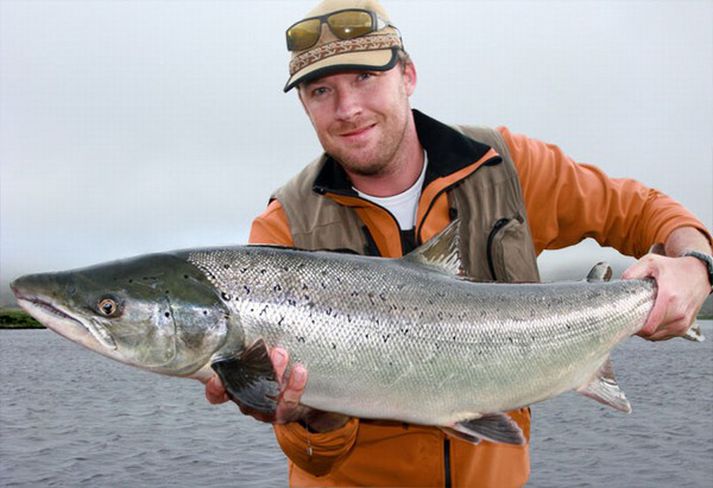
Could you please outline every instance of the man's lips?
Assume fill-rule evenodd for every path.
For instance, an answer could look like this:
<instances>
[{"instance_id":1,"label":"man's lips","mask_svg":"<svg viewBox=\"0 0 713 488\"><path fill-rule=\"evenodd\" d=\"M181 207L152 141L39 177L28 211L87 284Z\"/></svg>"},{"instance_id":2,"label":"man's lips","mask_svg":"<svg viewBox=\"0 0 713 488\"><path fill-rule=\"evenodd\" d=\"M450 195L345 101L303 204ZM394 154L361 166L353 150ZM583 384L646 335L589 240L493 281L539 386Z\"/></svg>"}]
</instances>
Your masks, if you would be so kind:
<instances>
[{"instance_id":1,"label":"man's lips","mask_svg":"<svg viewBox=\"0 0 713 488\"><path fill-rule=\"evenodd\" d=\"M339 135L346 138L356 137L360 136L364 134L374 127L377 124L372 124L356 129L350 129L349 131L341 132Z\"/></svg>"}]
</instances>

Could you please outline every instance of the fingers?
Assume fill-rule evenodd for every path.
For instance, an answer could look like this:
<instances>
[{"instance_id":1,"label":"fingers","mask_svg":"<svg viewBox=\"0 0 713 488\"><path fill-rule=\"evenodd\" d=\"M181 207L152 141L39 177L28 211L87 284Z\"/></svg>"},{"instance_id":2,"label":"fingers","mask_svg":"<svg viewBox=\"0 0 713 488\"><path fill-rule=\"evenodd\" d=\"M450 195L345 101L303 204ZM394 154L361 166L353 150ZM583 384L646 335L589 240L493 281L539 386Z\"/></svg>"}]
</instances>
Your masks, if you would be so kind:
<instances>
[{"instance_id":1,"label":"fingers","mask_svg":"<svg viewBox=\"0 0 713 488\"><path fill-rule=\"evenodd\" d=\"M307 379L307 373L305 368L301 365L297 364L293 366L287 378L285 377L285 373L289 358L286 350L280 348L276 348L271 351L271 357L278 380L282 386L282 389L275 416L275 421L281 423L293 421L301 417L304 412L304 408L299 405L300 400L305 388Z\"/></svg>"},{"instance_id":2,"label":"fingers","mask_svg":"<svg viewBox=\"0 0 713 488\"><path fill-rule=\"evenodd\" d=\"M217 375L215 375L206 383L205 390L205 396L209 403L214 404L219 404L227 402L229 398L226 391Z\"/></svg>"},{"instance_id":3,"label":"fingers","mask_svg":"<svg viewBox=\"0 0 713 488\"><path fill-rule=\"evenodd\" d=\"M643 257L627 269L622 275L623 279L655 278L657 285L657 292L654 304L643 327L637 334L649 340L663 340L685 334L705 299L706 287L697 282L702 277L696 275L695 270L690 268L685 258L674 258L649 254Z\"/></svg>"},{"instance_id":4,"label":"fingers","mask_svg":"<svg viewBox=\"0 0 713 488\"><path fill-rule=\"evenodd\" d=\"M283 393L282 398L283 402L289 405L296 405L298 404L306 386L307 373L304 367L300 365L295 365L292 370L288 383Z\"/></svg>"},{"instance_id":5,"label":"fingers","mask_svg":"<svg viewBox=\"0 0 713 488\"><path fill-rule=\"evenodd\" d=\"M288 355L287 350L277 347L270 350L270 358L272 362L274 371L275 371L277 380L282 385L284 374L288 364Z\"/></svg>"},{"instance_id":6,"label":"fingers","mask_svg":"<svg viewBox=\"0 0 713 488\"><path fill-rule=\"evenodd\" d=\"M647 255L638 260L626 269L622 274L622 279L628 280L633 279L656 278L656 269L652 261L650 256Z\"/></svg>"}]
</instances>

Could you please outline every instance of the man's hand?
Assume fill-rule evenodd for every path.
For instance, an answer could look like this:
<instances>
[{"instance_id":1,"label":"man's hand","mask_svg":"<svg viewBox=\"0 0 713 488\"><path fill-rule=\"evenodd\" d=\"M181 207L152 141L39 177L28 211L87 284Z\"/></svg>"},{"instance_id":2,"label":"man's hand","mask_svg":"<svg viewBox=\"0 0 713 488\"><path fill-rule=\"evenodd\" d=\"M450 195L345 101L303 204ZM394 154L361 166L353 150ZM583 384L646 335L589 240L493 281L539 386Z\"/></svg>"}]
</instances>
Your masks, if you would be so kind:
<instances>
[{"instance_id":1,"label":"man's hand","mask_svg":"<svg viewBox=\"0 0 713 488\"><path fill-rule=\"evenodd\" d=\"M647 254L627 269L622 275L622 279L641 279L649 277L656 280L658 291L654 305L643 328L638 335L650 340L663 340L678 336L684 335L688 330L709 293L710 287L704 266L698 259L691 257L683 257L675 258L651 254Z\"/></svg>"},{"instance_id":2,"label":"man's hand","mask_svg":"<svg viewBox=\"0 0 713 488\"><path fill-rule=\"evenodd\" d=\"M284 378L289 360L287 351L281 348L275 348L270 351L270 356L281 391L274 419L270 419L264 414L241 405L236 401L242 413L253 417L258 420L282 424L301 420L317 432L325 432L341 427L350 419L346 416L317 410L299 404L307 382L307 370L301 365L297 364L293 366L288 379ZM214 375L206 384L205 393L207 400L213 404L228 402L229 397L218 376Z\"/></svg>"}]
</instances>

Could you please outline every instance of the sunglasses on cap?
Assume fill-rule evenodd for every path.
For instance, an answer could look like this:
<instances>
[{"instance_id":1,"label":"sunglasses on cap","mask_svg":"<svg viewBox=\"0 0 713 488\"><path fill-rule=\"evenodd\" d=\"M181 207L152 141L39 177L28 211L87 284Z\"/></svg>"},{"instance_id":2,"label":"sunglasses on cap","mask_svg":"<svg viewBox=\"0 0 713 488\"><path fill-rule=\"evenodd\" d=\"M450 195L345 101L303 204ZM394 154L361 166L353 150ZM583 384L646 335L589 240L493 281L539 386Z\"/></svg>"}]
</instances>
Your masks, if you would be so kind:
<instances>
[{"instance_id":1,"label":"sunglasses on cap","mask_svg":"<svg viewBox=\"0 0 713 488\"><path fill-rule=\"evenodd\" d=\"M288 28L286 32L287 46L288 51L301 51L316 45L321 35L321 27L323 23L327 24L334 35L341 40L346 40L362 36L382 29L392 25L379 17L372 11L361 9L344 9L320 16L307 18L299 21Z\"/></svg>"}]
</instances>

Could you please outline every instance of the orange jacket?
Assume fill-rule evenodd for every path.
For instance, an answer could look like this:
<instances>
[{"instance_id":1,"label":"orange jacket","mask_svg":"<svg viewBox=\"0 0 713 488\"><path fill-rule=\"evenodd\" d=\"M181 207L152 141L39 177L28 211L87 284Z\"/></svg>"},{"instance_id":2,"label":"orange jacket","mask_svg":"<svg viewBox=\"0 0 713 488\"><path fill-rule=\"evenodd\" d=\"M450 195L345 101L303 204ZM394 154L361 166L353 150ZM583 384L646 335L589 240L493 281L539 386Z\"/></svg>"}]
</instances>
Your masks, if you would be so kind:
<instances>
[{"instance_id":1,"label":"orange jacket","mask_svg":"<svg viewBox=\"0 0 713 488\"><path fill-rule=\"evenodd\" d=\"M523 486L529 477L528 446L513 446L483 442L477 446L455 439L448 439L438 428L353 418L343 428L324 434L310 433L297 423L275 426L276 439L289 459L289 477L291 486L445 486ZM638 257L646 253L653 244L664 242L667 236L678 227L693 226L706 232L702 224L674 200L633 180L609 178L596 167L574 163L558 147L499 129L508 145L519 175L536 252L573 245L587 237L593 237L602 245L611 246L623 253ZM423 190L417 213L418 240L424 242L444 228L450 220L446 192L442 191L484 161L485 157L471 164L466 171L460 171L431 180ZM387 211L354 197L328 193L324 196L353 207L366 226L382 256L399 257L402 251L399 228ZM249 242L292 245L292 239L285 212L276 199L253 223ZM521 409L509 414L519 423L529 440L529 409Z\"/></svg>"}]
</instances>

